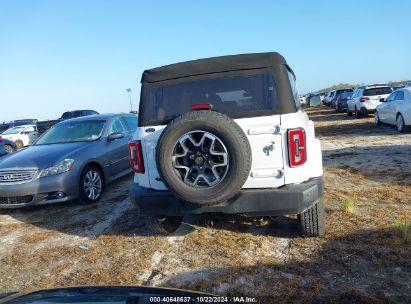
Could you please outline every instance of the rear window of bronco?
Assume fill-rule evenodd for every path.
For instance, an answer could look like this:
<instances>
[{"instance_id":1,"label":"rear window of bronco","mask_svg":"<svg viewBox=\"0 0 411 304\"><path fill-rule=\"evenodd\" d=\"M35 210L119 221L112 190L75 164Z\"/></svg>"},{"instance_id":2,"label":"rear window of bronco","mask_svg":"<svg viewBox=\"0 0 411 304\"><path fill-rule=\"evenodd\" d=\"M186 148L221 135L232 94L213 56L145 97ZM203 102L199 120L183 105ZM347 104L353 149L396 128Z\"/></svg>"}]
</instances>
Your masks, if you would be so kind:
<instances>
[{"instance_id":1,"label":"rear window of bronco","mask_svg":"<svg viewBox=\"0 0 411 304\"><path fill-rule=\"evenodd\" d=\"M190 81L166 85L159 85L143 91L143 104L140 110L140 125L157 125L164 124L182 114L191 111L193 105L200 104L211 104L213 110L224 113L230 117L245 117L277 108L277 95L275 91L274 80L272 74L258 74L254 75L230 76Z\"/></svg>"}]
</instances>

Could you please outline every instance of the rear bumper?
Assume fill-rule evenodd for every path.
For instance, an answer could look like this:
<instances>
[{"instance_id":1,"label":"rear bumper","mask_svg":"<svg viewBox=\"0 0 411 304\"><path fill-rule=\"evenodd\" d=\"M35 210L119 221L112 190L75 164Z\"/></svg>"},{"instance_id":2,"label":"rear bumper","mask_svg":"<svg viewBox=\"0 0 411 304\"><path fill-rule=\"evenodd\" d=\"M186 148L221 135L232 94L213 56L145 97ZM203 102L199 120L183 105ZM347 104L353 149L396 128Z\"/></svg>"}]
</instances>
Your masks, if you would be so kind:
<instances>
[{"instance_id":1,"label":"rear bumper","mask_svg":"<svg viewBox=\"0 0 411 304\"><path fill-rule=\"evenodd\" d=\"M368 106L366 107L364 106L360 108L360 111L364 114L372 114L375 112L375 108L377 107L372 107Z\"/></svg>"},{"instance_id":2,"label":"rear bumper","mask_svg":"<svg viewBox=\"0 0 411 304\"><path fill-rule=\"evenodd\" d=\"M300 184L287 185L280 188L272 189L244 189L236 196L231 200L218 205L208 206L203 206L181 201L167 191L158 191L141 187L137 184L133 184L130 190L130 195L132 201L138 209L141 215L162 216L173 216L189 214L215 213L238 214L255 215L253 216L299 214L311 207L323 196L323 178L319 177Z\"/></svg>"}]
</instances>

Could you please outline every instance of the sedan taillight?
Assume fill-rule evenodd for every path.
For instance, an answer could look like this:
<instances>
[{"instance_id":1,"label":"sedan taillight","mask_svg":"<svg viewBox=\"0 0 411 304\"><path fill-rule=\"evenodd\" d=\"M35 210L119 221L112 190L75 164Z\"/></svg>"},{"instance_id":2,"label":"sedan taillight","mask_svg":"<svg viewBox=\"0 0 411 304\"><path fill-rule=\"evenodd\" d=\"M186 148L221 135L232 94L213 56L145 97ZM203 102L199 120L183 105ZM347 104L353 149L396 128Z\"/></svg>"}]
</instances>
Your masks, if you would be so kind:
<instances>
[{"instance_id":1,"label":"sedan taillight","mask_svg":"<svg viewBox=\"0 0 411 304\"><path fill-rule=\"evenodd\" d=\"M305 163L307 158L306 145L306 139L305 130L301 128L296 129L292 129L288 130L288 139L289 159L289 163L290 167L296 167L301 165Z\"/></svg>"},{"instance_id":2,"label":"sedan taillight","mask_svg":"<svg viewBox=\"0 0 411 304\"><path fill-rule=\"evenodd\" d=\"M129 151L130 163L132 170L136 173L144 174L144 172L145 172L143 159L141 145L141 141L133 141L128 144Z\"/></svg>"}]
</instances>

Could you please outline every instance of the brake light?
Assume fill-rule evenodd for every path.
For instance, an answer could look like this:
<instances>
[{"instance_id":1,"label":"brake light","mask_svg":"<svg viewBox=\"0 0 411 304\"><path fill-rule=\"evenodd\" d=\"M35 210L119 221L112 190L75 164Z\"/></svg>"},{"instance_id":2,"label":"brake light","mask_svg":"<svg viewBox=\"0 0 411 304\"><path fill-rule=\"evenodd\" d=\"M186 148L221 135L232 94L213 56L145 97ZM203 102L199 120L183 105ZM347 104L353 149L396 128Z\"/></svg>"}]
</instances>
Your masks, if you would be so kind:
<instances>
[{"instance_id":1,"label":"brake light","mask_svg":"<svg viewBox=\"0 0 411 304\"><path fill-rule=\"evenodd\" d=\"M292 129L288 130L288 139L289 159L289 163L290 167L296 167L301 165L305 163L307 158L306 145L306 139L305 130L301 128L296 129Z\"/></svg>"},{"instance_id":2,"label":"brake light","mask_svg":"<svg viewBox=\"0 0 411 304\"><path fill-rule=\"evenodd\" d=\"M202 104L195 104L191 106L192 110L208 110L212 109L212 104L204 103Z\"/></svg>"},{"instance_id":3,"label":"brake light","mask_svg":"<svg viewBox=\"0 0 411 304\"><path fill-rule=\"evenodd\" d=\"M361 97L359 101L361 102L365 102L366 101L370 99L367 97Z\"/></svg>"},{"instance_id":4,"label":"brake light","mask_svg":"<svg viewBox=\"0 0 411 304\"><path fill-rule=\"evenodd\" d=\"M133 141L128 144L129 152L130 164L132 169L135 173L139 173L144 174L144 171L145 172L143 159L141 145L141 141Z\"/></svg>"}]
</instances>

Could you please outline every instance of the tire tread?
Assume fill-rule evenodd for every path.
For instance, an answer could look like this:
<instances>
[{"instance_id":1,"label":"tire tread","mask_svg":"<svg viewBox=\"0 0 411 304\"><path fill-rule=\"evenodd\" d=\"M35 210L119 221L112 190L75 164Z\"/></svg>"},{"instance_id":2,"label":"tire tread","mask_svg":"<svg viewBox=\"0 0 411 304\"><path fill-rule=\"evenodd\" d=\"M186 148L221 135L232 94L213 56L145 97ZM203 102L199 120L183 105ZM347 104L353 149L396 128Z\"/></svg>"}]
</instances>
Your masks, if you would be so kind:
<instances>
[{"instance_id":1,"label":"tire tread","mask_svg":"<svg viewBox=\"0 0 411 304\"><path fill-rule=\"evenodd\" d=\"M305 211L299 215L300 224L301 228L301 234L304 236L316 237L319 236L324 236L325 232L325 213L323 201L321 198L319 201L310 208Z\"/></svg>"}]
</instances>

